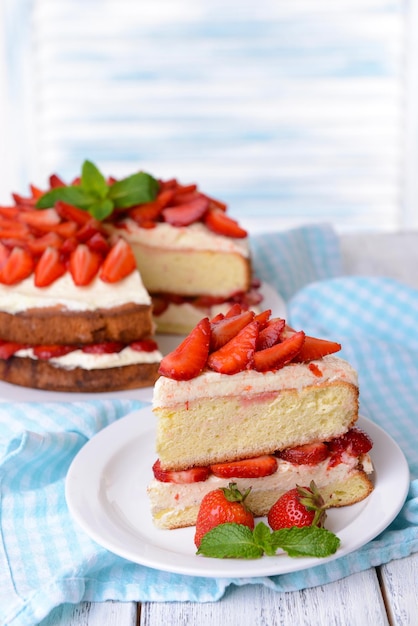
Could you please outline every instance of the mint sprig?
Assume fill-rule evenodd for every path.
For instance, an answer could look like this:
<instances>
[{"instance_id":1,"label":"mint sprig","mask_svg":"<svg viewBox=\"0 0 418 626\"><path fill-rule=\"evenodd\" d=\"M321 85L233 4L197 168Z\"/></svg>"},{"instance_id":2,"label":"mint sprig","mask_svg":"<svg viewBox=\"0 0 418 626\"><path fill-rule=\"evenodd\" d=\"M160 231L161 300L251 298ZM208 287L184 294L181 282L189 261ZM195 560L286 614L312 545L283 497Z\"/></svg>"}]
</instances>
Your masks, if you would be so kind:
<instances>
[{"instance_id":1,"label":"mint sprig","mask_svg":"<svg viewBox=\"0 0 418 626\"><path fill-rule=\"evenodd\" d=\"M150 175L144 172L139 172L113 183L109 184L96 166L91 162L87 160L83 162L80 184L57 187L43 194L36 204L36 208L43 209L53 207L57 201L62 201L73 205L87 212L98 220L103 220L115 210L128 208L135 205L153 201L158 193L158 181Z\"/></svg>"},{"instance_id":2,"label":"mint sprig","mask_svg":"<svg viewBox=\"0 0 418 626\"><path fill-rule=\"evenodd\" d=\"M204 535L197 553L208 557L221 558L234 558L249 559L260 558L263 554L274 557L279 549L283 550L291 557L311 557L324 558L335 553L340 545L340 539L333 533L323 528L311 526L287 528L272 532L264 522L258 522L253 531L245 525L230 523L221 524L213 528Z\"/></svg>"}]
</instances>

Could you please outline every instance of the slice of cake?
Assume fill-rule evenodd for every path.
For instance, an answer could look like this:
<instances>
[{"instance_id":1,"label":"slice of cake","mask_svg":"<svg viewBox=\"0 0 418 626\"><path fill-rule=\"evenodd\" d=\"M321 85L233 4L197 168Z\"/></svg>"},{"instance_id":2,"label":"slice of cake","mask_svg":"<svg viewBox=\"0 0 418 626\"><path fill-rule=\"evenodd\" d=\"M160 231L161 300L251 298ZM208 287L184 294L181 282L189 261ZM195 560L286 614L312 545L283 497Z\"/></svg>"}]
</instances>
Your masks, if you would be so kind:
<instances>
[{"instance_id":1,"label":"slice of cake","mask_svg":"<svg viewBox=\"0 0 418 626\"><path fill-rule=\"evenodd\" d=\"M373 471L368 453L372 445L367 435L355 428L358 417L358 375L348 363L334 355L341 347L338 343L309 337L288 327L283 319L271 318L270 310L255 314L236 305L225 315L219 315L211 321L203 319L177 349L162 360L159 370L161 374L154 387L153 410L157 417L156 451L158 458L153 468L155 478L148 488L154 522L163 529L194 525L202 496L217 487L226 486L233 479L241 490L252 489L246 503L255 515L265 515L280 495L297 484L309 484L313 479L330 506L348 505L365 498L373 487L368 475Z\"/></svg>"}]
</instances>

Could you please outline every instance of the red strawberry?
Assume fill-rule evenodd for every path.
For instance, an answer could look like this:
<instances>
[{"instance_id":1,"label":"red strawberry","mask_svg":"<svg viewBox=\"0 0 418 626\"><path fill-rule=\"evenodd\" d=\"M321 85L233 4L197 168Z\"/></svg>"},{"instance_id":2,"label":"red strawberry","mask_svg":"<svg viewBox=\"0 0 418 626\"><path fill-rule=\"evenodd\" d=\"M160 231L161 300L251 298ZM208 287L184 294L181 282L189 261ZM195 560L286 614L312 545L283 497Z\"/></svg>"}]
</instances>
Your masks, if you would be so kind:
<instances>
[{"instance_id":1,"label":"red strawberry","mask_svg":"<svg viewBox=\"0 0 418 626\"><path fill-rule=\"evenodd\" d=\"M224 316L227 317L233 317L243 312L243 310L240 304L238 303L234 303Z\"/></svg>"},{"instance_id":2,"label":"red strawberry","mask_svg":"<svg viewBox=\"0 0 418 626\"><path fill-rule=\"evenodd\" d=\"M203 197L198 197L195 199L190 201L176 206L163 209L162 214L166 222L174 226L186 226L198 221L203 217L209 205L209 201Z\"/></svg>"},{"instance_id":3,"label":"red strawberry","mask_svg":"<svg viewBox=\"0 0 418 626\"><path fill-rule=\"evenodd\" d=\"M130 348L137 351L150 352L152 352L158 350L158 346L156 342L154 340L150 339L141 339L143 340L138 340L133 342L129 344Z\"/></svg>"},{"instance_id":4,"label":"red strawberry","mask_svg":"<svg viewBox=\"0 0 418 626\"><path fill-rule=\"evenodd\" d=\"M10 254L4 262L0 270L0 282L7 285L17 284L26 278L32 273L34 266L34 260L28 251L18 247L14 247Z\"/></svg>"},{"instance_id":5,"label":"red strawberry","mask_svg":"<svg viewBox=\"0 0 418 626\"><path fill-rule=\"evenodd\" d=\"M270 318L272 312L271 309L266 309L260 313L256 315L255 315L254 319L259 325L260 330L264 328L267 324Z\"/></svg>"},{"instance_id":6,"label":"red strawberry","mask_svg":"<svg viewBox=\"0 0 418 626\"><path fill-rule=\"evenodd\" d=\"M194 467L183 470L165 470L161 468L160 460L158 459L154 464L152 469L155 478L161 482L167 482L179 484L187 484L204 481L209 477L210 471L208 467Z\"/></svg>"},{"instance_id":7,"label":"red strawberry","mask_svg":"<svg viewBox=\"0 0 418 626\"><path fill-rule=\"evenodd\" d=\"M272 346L278 342L282 332L285 326L285 320L278 318L272 318L260 332L258 337L256 349L259 350L263 350Z\"/></svg>"},{"instance_id":8,"label":"red strawberry","mask_svg":"<svg viewBox=\"0 0 418 626\"><path fill-rule=\"evenodd\" d=\"M55 232L49 232L39 237L27 239L26 248L34 255L39 255L43 253L47 247L60 248L63 243L63 239Z\"/></svg>"},{"instance_id":9,"label":"red strawberry","mask_svg":"<svg viewBox=\"0 0 418 626\"><path fill-rule=\"evenodd\" d=\"M53 358L57 358L65 355L77 349L77 346L67 345L62 345L55 344L51 345L39 345L33 347L33 352L37 358L43 360L47 360Z\"/></svg>"},{"instance_id":10,"label":"red strawberry","mask_svg":"<svg viewBox=\"0 0 418 626\"><path fill-rule=\"evenodd\" d=\"M58 175L54 174L52 174L49 178L49 183L51 188L61 187L65 187L67 185L63 181Z\"/></svg>"},{"instance_id":11,"label":"red strawberry","mask_svg":"<svg viewBox=\"0 0 418 626\"><path fill-rule=\"evenodd\" d=\"M210 323L208 318L203 318L199 323L175 350L164 357L160 363L159 369L159 373L163 376L177 380L189 380L197 376L203 369L206 363L209 351L210 333Z\"/></svg>"},{"instance_id":12,"label":"red strawberry","mask_svg":"<svg viewBox=\"0 0 418 626\"><path fill-rule=\"evenodd\" d=\"M277 460L275 456L269 455L265 455L257 457L235 461L214 464L209 467L215 476L222 478L259 478L273 474L277 468Z\"/></svg>"},{"instance_id":13,"label":"red strawberry","mask_svg":"<svg viewBox=\"0 0 418 626\"><path fill-rule=\"evenodd\" d=\"M315 465L323 461L328 457L329 453L328 446L324 443L321 442L317 443L311 443L305 444L291 448L288 448L277 453L277 456L282 459L291 463L299 465L303 464L310 465Z\"/></svg>"},{"instance_id":14,"label":"red strawberry","mask_svg":"<svg viewBox=\"0 0 418 626\"><path fill-rule=\"evenodd\" d=\"M251 322L244 327L236 336L218 350L210 354L208 360L208 367L217 372L231 375L239 372L247 368L252 361L254 354L258 333L258 324L255 322Z\"/></svg>"},{"instance_id":15,"label":"red strawberry","mask_svg":"<svg viewBox=\"0 0 418 626\"><path fill-rule=\"evenodd\" d=\"M34 282L37 287L45 287L53 283L55 280L64 275L67 270L66 266L63 262L57 249L53 247L47 247L44 251L37 264L35 270Z\"/></svg>"},{"instance_id":16,"label":"red strawberry","mask_svg":"<svg viewBox=\"0 0 418 626\"><path fill-rule=\"evenodd\" d=\"M215 351L219 349L234 337L249 323L253 320L254 314L252 311L245 311L233 317L225 317L219 321L211 324L211 335L210 350Z\"/></svg>"},{"instance_id":17,"label":"red strawberry","mask_svg":"<svg viewBox=\"0 0 418 626\"><path fill-rule=\"evenodd\" d=\"M121 351L125 347L123 343L115 341L107 341L109 342L104 342L92 344L87 344L82 347L82 351L86 353L93 354L106 354L117 353Z\"/></svg>"},{"instance_id":18,"label":"red strawberry","mask_svg":"<svg viewBox=\"0 0 418 626\"><path fill-rule=\"evenodd\" d=\"M47 229L60 223L60 217L54 208L48 208L50 209L27 211L19 213L19 221L23 222L29 225L34 227L43 229Z\"/></svg>"},{"instance_id":19,"label":"red strawberry","mask_svg":"<svg viewBox=\"0 0 418 626\"><path fill-rule=\"evenodd\" d=\"M209 210L204 217L204 222L207 227L214 232L221 235L233 238L244 238L248 235L247 231L240 227L237 222L229 217L221 210Z\"/></svg>"},{"instance_id":20,"label":"red strawberry","mask_svg":"<svg viewBox=\"0 0 418 626\"><path fill-rule=\"evenodd\" d=\"M6 360L13 355L19 350L26 347L24 344L17 343L15 342L11 342L0 340L0 358Z\"/></svg>"},{"instance_id":21,"label":"red strawberry","mask_svg":"<svg viewBox=\"0 0 418 626\"><path fill-rule=\"evenodd\" d=\"M97 219L91 218L86 222L85 222L77 232L76 238L82 243L85 243L95 235L100 234L104 235L106 232L101 223Z\"/></svg>"},{"instance_id":22,"label":"red strawberry","mask_svg":"<svg viewBox=\"0 0 418 626\"><path fill-rule=\"evenodd\" d=\"M10 254L10 250L0 241L0 270L2 266L3 266Z\"/></svg>"},{"instance_id":23,"label":"red strawberry","mask_svg":"<svg viewBox=\"0 0 418 626\"><path fill-rule=\"evenodd\" d=\"M301 362L313 360L321 358L326 355L338 352L341 348L341 344L334 342L309 336L305 336L305 341L303 346L298 355L293 360L297 362Z\"/></svg>"},{"instance_id":24,"label":"red strawberry","mask_svg":"<svg viewBox=\"0 0 418 626\"><path fill-rule=\"evenodd\" d=\"M251 490L241 493L238 489L236 483L230 483L228 488L220 488L212 491L205 495L200 506L196 523L196 528L194 541L197 548L199 548L203 536L213 528L221 524L228 523L235 523L247 526L252 530L254 529L254 516L248 509L245 504L245 500Z\"/></svg>"},{"instance_id":25,"label":"red strawberry","mask_svg":"<svg viewBox=\"0 0 418 626\"><path fill-rule=\"evenodd\" d=\"M104 282L115 283L131 274L136 268L136 260L131 247L125 240L120 238L112 248L111 248L104 261L100 273L100 277Z\"/></svg>"},{"instance_id":26,"label":"red strawberry","mask_svg":"<svg viewBox=\"0 0 418 626\"><path fill-rule=\"evenodd\" d=\"M268 514L268 523L273 530L278 530L285 528L311 526L316 526L323 527L326 516L324 505L324 501L317 488L314 482L312 481L309 488L297 486L281 496L271 508Z\"/></svg>"},{"instance_id":27,"label":"red strawberry","mask_svg":"<svg viewBox=\"0 0 418 626\"><path fill-rule=\"evenodd\" d=\"M337 465L341 460L343 452L352 456L357 457L362 454L369 452L373 445L371 438L363 431L357 428L352 428L345 434L332 440L328 444L328 446L332 456L330 463L331 467Z\"/></svg>"},{"instance_id":28,"label":"red strawberry","mask_svg":"<svg viewBox=\"0 0 418 626\"><path fill-rule=\"evenodd\" d=\"M154 202L145 203L137 206L129 210L129 217L139 224L139 226L144 227L151 227L151 223L154 226L160 215L162 210L162 207L156 199Z\"/></svg>"},{"instance_id":29,"label":"red strawberry","mask_svg":"<svg viewBox=\"0 0 418 626\"><path fill-rule=\"evenodd\" d=\"M67 203L63 201L56 201L55 208L57 212L61 217L64 220L72 221L81 226L85 224L91 220L91 216L88 212L81 209L73 205Z\"/></svg>"},{"instance_id":30,"label":"red strawberry","mask_svg":"<svg viewBox=\"0 0 418 626\"><path fill-rule=\"evenodd\" d=\"M102 233L96 232L92 237L85 242L89 248L93 251L98 253L104 256L108 253L110 249L110 245Z\"/></svg>"},{"instance_id":31,"label":"red strawberry","mask_svg":"<svg viewBox=\"0 0 418 626\"><path fill-rule=\"evenodd\" d=\"M258 371L262 372L270 370L275 370L279 369L291 361L299 353L304 341L304 335L303 331L299 331L286 339L282 342L276 344L269 348L255 352L254 357L254 368Z\"/></svg>"},{"instance_id":32,"label":"red strawberry","mask_svg":"<svg viewBox=\"0 0 418 626\"><path fill-rule=\"evenodd\" d=\"M70 256L69 268L74 282L77 286L85 286L91 283L91 282L96 275L99 269L102 260L100 255L90 250L86 244L79 244L77 246Z\"/></svg>"}]
</instances>

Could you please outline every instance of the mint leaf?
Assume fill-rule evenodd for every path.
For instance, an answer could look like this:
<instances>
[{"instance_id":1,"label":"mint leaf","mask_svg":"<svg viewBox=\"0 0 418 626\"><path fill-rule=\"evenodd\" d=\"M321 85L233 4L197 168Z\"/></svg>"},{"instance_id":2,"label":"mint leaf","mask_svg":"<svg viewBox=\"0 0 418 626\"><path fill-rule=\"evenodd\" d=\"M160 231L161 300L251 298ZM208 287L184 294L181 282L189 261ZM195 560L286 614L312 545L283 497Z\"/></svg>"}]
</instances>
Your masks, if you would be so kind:
<instances>
[{"instance_id":1,"label":"mint leaf","mask_svg":"<svg viewBox=\"0 0 418 626\"><path fill-rule=\"evenodd\" d=\"M326 529L312 526L305 527L294 527L273 531L272 536L272 544L275 546L276 550L280 548L287 552L290 557L314 557L323 558L334 554L337 550L340 544L339 538L334 534Z\"/></svg>"},{"instance_id":2,"label":"mint leaf","mask_svg":"<svg viewBox=\"0 0 418 626\"><path fill-rule=\"evenodd\" d=\"M47 192L39 198L36 204L36 208L43 209L53 207L57 201L63 201L76 206L82 209L87 210L90 205L97 201L96 197L87 192L78 185L71 185L73 186L57 187Z\"/></svg>"},{"instance_id":3,"label":"mint leaf","mask_svg":"<svg viewBox=\"0 0 418 626\"><path fill-rule=\"evenodd\" d=\"M108 199L104 199L93 204L89 206L88 212L96 219L100 221L103 220L113 213L114 205L112 201Z\"/></svg>"},{"instance_id":4,"label":"mint leaf","mask_svg":"<svg viewBox=\"0 0 418 626\"><path fill-rule=\"evenodd\" d=\"M277 548L272 538L273 537L271 529L263 522L259 522L255 527L253 533L254 542L263 550L267 556L273 556L276 554Z\"/></svg>"},{"instance_id":5,"label":"mint leaf","mask_svg":"<svg viewBox=\"0 0 418 626\"><path fill-rule=\"evenodd\" d=\"M244 525L233 523L224 523L213 528L203 536L200 546L197 553L208 557L225 558L242 558L249 559L258 558L263 555L263 549L254 542L253 533L251 529Z\"/></svg>"},{"instance_id":6,"label":"mint leaf","mask_svg":"<svg viewBox=\"0 0 418 626\"><path fill-rule=\"evenodd\" d=\"M82 169L81 182L81 186L84 191L98 197L96 199L104 199L108 195L109 187L104 177L95 165L86 159L83 164Z\"/></svg>"},{"instance_id":7,"label":"mint leaf","mask_svg":"<svg viewBox=\"0 0 418 626\"><path fill-rule=\"evenodd\" d=\"M148 174L144 172L139 172L112 184L109 189L108 196L114 203L115 208L127 208L139 204L149 202L154 200L157 194L158 188L158 181Z\"/></svg>"}]
</instances>

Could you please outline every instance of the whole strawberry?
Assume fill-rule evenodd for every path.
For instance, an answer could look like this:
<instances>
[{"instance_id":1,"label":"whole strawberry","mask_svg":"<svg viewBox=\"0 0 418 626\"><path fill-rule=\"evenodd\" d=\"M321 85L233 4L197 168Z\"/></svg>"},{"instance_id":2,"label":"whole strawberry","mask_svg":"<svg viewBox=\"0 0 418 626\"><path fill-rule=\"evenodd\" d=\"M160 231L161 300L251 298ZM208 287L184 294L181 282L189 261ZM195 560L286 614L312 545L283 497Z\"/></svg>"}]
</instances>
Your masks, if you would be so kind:
<instances>
[{"instance_id":1,"label":"whole strawberry","mask_svg":"<svg viewBox=\"0 0 418 626\"><path fill-rule=\"evenodd\" d=\"M317 488L313 480L308 487L295 486L297 487L290 490L281 496L271 508L268 514L268 523L273 530L278 530L285 528L311 526L323 527L326 516L324 501Z\"/></svg>"},{"instance_id":2,"label":"whole strawberry","mask_svg":"<svg viewBox=\"0 0 418 626\"><path fill-rule=\"evenodd\" d=\"M197 519L194 543L198 549L203 536L213 528L221 524L228 523L234 523L244 525L253 530L254 528L254 517L250 510L245 506L245 500L251 490L249 489L242 494L238 489L236 483L230 483L227 488L220 488L212 491L205 495L200 506Z\"/></svg>"}]
</instances>

